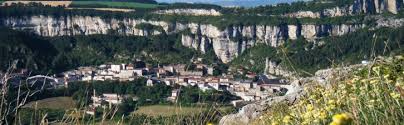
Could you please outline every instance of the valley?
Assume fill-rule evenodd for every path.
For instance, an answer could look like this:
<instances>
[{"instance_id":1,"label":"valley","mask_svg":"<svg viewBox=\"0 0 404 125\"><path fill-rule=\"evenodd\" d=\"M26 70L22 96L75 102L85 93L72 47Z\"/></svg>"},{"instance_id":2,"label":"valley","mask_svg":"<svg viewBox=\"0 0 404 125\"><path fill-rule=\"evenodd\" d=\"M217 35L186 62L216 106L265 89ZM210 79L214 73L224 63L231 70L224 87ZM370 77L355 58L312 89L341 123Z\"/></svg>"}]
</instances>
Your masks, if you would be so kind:
<instances>
[{"instance_id":1,"label":"valley","mask_svg":"<svg viewBox=\"0 0 404 125\"><path fill-rule=\"evenodd\" d=\"M10 121L22 120L25 124L41 123L37 120L41 115L30 118L32 110L51 115L45 118L54 123L72 123L79 121L94 124L115 122L133 124L206 124L211 123L224 125L239 124L283 123L306 124L327 124L333 122L331 117L340 111L353 112L340 103L333 105L342 109L325 109L316 102L308 104L299 100L322 99L305 94L317 94L314 88L330 87L337 90L336 83L344 84L351 77L347 74L353 74L367 67L370 73L379 72L372 68L376 65L383 67L395 67L392 71L381 72L381 83L386 79L397 82L396 88L401 88L402 66L396 62L402 61L404 41L404 0L348 0L344 1L326 0L304 1L246 8L238 7L227 7L198 3L158 3L152 0L118 1L105 1L5 1L0 8L0 76L5 78L2 84L11 87L9 97L18 99L11 106L25 105L25 101L19 101L23 96L28 103L20 112L20 117L10 115ZM303 121L312 116L300 119L292 113L286 116L282 113L275 116L266 113L279 113L274 107L286 108L287 113L308 110L294 107L294 105L312 106L326 117L317 121ZM32 103L39 100L46 104L60 97L71 98L73 102L69 109L47 108L33 109ZM385 101L397 100L398 105L403 103L401 90L381 84L374 87L381 87L394 98L386 97ZM394 120L391 123L399 123L396 118L403 115L399 111L384 115ZM355 118L356 124L364 123L362 119ZM372 116L353 114L357 117L374 117ZM324 99L333 100L334 96L328 96ZM357 94L357 88L353 88L352 94ZM372 100L373 95L364 98ZM388 108L398 108L395 104ZM363 112L373 112L369 108ZM20 95L19 91L27 91ZM66 119L65 114L71 114Z\"/></svg>"}]
</instances>

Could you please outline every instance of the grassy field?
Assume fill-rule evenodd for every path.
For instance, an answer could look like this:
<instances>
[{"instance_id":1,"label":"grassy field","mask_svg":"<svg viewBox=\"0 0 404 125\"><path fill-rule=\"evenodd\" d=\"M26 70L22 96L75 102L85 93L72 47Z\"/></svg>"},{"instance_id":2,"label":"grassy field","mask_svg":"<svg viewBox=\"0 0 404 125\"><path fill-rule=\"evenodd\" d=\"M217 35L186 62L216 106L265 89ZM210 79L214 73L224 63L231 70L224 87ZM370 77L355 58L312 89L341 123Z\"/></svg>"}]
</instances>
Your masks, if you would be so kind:
<instances>
[{"instance_id":1,"label":"grassy field","mask_svg":"<svg viewBox=\"0 0 404 125\"><path fill-rule=\"evenodd\" d=\"M163 116L180 115L197 114L202 112L202 111L206 109L202 107L183 107L164 105L154 105L150 106L144 106L140 107L137 111L133 112L136 114L144 114L150 116Z\"/></svg>"},{"instance_id":2,"label":"grassy field","mask_svg":"<svg viewBox=\"0 0 404 125\"><path fill-rule=\"evenodd\" d=\"M153 4L140 3L132 2L117 2L99 1L73 1L71 4L71 6L77 7L82 6L94 7L95 9L98 5L99 6L103 8L105 7L112 8L154 8L160 6L156 4Z\"/></svg>"},{"instance_id":3,"label":"grassy field","mask_svg":"<svg viewBox=\"0 0 404 125\"><path fill-rule=\"evenodd\" d=\"M43 5L47 5L55 7L58 6L62 6L66 7L70 5L73 2L71 1L6 1L3 3L10 5L14 3L16 4L19 3L25 4L34 3L42 3ZM0 3L2 2L1 0Z\"/></svg>"},{"instance_id":4,"label":"grassy field","mask_svg":"<svg viewBox=\"0 0 404 125\"><path fill-rule=\"evenodd\" d=\"M42 108L55 109L70 109L75 108L75 104L74 99L73 101L71 97L56 97L52 98L49 98L41 100L31 102L25 105L24 106L24 107L29 108L35 108L35 106L36 104L38 109Z\"/></svg>"},{"instance_id":5,"label":"grassy field","mask_svg":"<svg viewBox=\"0 0 404 125\"><path fill-rule=\"evenodd\" d=\"M153 105L151 106L143 106L134 112L134 114L144 114L150 116L162 116L181 115L187 115L198 114L202 112L207 110L208 108L203 106L193 107L183 107L167 105ZM230 108L228 107L223 107L219 109L224 111L225 110Z\"/></svg>"}]
</instances>

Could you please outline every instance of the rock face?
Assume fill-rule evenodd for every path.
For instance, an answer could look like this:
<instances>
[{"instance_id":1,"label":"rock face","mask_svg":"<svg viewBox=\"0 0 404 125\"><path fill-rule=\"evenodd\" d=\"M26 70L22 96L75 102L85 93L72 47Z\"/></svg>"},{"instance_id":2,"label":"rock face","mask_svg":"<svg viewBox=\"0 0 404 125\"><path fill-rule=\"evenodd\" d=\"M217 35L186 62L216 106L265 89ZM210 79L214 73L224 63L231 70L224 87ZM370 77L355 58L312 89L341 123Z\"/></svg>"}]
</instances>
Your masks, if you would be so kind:
<instances>
[{"instance_id":1,"label":"rock face","mask_svg":"<svg viewBox=\"0 0 404 125\"><path fill-rule=\"evenodd\" d=\"M309 40L314 40L322 37L329 36L337 36L342 35L353 32L357 30L365 27L366 26L361 24L351 25L347 25L343 24L339 25L315 25L311 24L293 25L279 25L275 26L267 25L236 26L230 26L222 30L212 25L198 24L188 24L188 26L191 30L192 35L183 35L182 43L186 46L191 47L197 50L201 50L202 52L211 46L218 57L225 63L229 62L236 57L241 54L244 50L257 44L258 43L262 43L276 47L282 45L286 40L291 39L293 40L299 38L297 37L302 37Z\"/></svg>"},{"instance_id":2,"label":"rock face","mask_svg":"<svg viewBox=\"0 0 404 125\"><path fill-rule=\"evenodd\" d=\"M403 18L399 19L389 18L379 18L381 19L377 20L376 24L377 22L377 24L376 28L385 27L392 28L396 28L400 27L404 25L404 20Z\"/></svg>"},{"instance_id":3,"label":"rock face","mask_svg":"<svg viewBox=\"0 0 404 125\"><path fill-rule=\"evenodd\" d=\"M299 81L297 80L293 82L292 82L290 86L288 88L287 87L288 91L285 96L279 96L270 98L266 100L247 105L241 108L238 113L227 115L221 118L219 125L246 125L250 123L253 120L259 117L264 110L273 105L278 103L283 102L290 104L294 104L300 97L302 95L303 89Z\"/></svg>"},{"instance_id":4,"label":"rock face","mask_svg":"<svg viewBox=\"0 0 404 125\"><path fill-rule=\"evenodd\" d=\"M104 19L100 17L80 16L63 16L59 17L45 16L31 16L27 17L10 17L1 19L3 24L14 29L30 31L42 36L84 35L98 34L117 33L124 35L136 35L141 36L156 35L164 32L170 34L189 29L190 33L184 34L182 36L182 45L199 50L204 53L209 49L213 49L217 56L225 63L229 62L248 48L253 46L257 43L262 43L276 47L283 44L286 39L296 39L299 37L303 37L309 40L313 40L325 36L334 36L343 35L365 27L359 24L355 25L347 25L343 24L339 25L317 25L311 24L289 25L260 25L238 26L231 26L220 29L217 27L210 24L203 24L191 23L187 24L179 23L170 23L162 21L152 21L148 20L124 18L125 19ZM145 23L161 27L162 30L152 29L139 29L137 26Z\"/></svg>"},{"instance_id":5,"label":"rock face","mask_svg":"<svg viewBox=\"0 0 404 125\"><path fill-rule=\"evenodd\" d=\"M222 117L222 118L219 123L219 125L245 125L249 124L250 120L257 118L264 109L264 107L260 105L256 104L250 104L241 108L239 112L237 114L233 114Z\"/></svg>"},{"instance_id":6,"label":"rock face","mask_svg":"<svg viewBox=\"0 0 404 125\"><path fill-rule=\"evenodd\" d=\"M269 58L266 58L266 62L265 73L266 73L277 76L289 77L293 77L295 76L294 73L280 66L278 63L272 61L271 62Z\"/></svg>"},{"instance_id":7,"label":"rock face","mask_svg":"<svg viewBox=\"0 0 404 125\"><path fill-rule=\"evenodd\" d=\"M345 16L361 14L376 13L382 13L387 11L394 14L397 14L400 8L400 6L403 6L403 1L401 0L355 0L353 4L340 7L336 7L323 10L318 12L306 11L302 11L286 14L283 16L290 17L303 18L308 17L313 18L328 17L332 17Z\"/></svg>"},{"instance_id":8,"label":"rock face","mask_svg":"<svg viewBox=\"0 0 404 125\"><path fill-rule=\"evenodd\" d=\"M55 17L49 16L33 16L29 17L23 17L15 18L11 17L3 20L3 25L10 27L14 29L23 30L27 30L39 35L44 36L53 36L76 35L106 34L110 32L117 32L124 35L137 35L141 36L154 35L160 34L160 32L152 30L148 31L145 29L137 29L135 26L144 23L148 23L154 25L160 26L166 31L169 29L168 24L169 23L157 21L150 21L130 19L116 20L118 19L103 19L99 17L81 16Z\"/></svg>"},{"instance_id":9,"label":"rock face","mask_svg":"<svg viewBox=\"0 0 404 125\"><path fill-rule=\"evenodd\" d=\"M155 13L160 14L173 14L186 15L203 16L218 16L223 15L220 12L214 9L170 9L166 10L160 10L155 12Z\"/></svg>"}]
</instances>

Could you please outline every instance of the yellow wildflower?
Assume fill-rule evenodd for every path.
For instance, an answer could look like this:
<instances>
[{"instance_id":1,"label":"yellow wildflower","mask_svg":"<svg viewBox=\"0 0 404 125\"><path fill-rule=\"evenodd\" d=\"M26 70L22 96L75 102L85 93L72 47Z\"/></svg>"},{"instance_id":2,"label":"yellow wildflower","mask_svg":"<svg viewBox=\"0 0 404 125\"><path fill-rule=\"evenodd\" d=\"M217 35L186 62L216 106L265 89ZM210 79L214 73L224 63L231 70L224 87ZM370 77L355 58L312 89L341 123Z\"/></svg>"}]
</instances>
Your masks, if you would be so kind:
<instances>
[{"instance_id":1,"label":"yellow wildflower","mask_svg":"<svg viewBox=\"0 0 404 125\"><path fill-rule=\"evenodd\" d=\"M284 117L282 121L285 123L289 123L291 119L292 118L288 115Z\"/></svg>"},{"instance_id":2,"label":"yellow wildflower","mask_svg":"<svg viewBox=\"0 0 404 125\"><path fill-rule=\"evenodd\" d=\"M307 106L307 110L310 111L314 109L313 105L312 104L308 104Z\"/></svg>"},{"instance_id":3,"label":"yellow wildflower","mask_svg":"<svg viewBox=\"0 0 404 125\"><path fill-rule=\"evenodd\" d=\"M391 95L390 96L394 99L399 99L400 98L400 94L393 92L389 94Z\"/></svg>"},{"instance_id":4,"label":"yellow wildflower","mask_svg":"<svg viewBox=\"0 0 404 125\"><path fill-rule=\"evenodd\" d=\"M325 119L327 117L327 113L325 111L321 111L320 114L319 118L321 119Z\"/></svg>"},{"instance_id":5,"label":"yellow wildflower","mask_svg":"<svg viewBox=\"0 0 404 125\"><path fill-rule=\"evenodd\" d=\"M332 125L347 125L351 123L352 119L347 113L343 113L341 114L337 114L333 116L333 121L329 124Z\"/></svg>"},{"instance_id":6,"label":"yellow wildflower","mask_svg":"<svg viewBox=\"0 0 404 125\"><path fill-rule=\"evenodd\" d=\"M335 101L334 100L330 100L329 99L328 104L335 104Z\"/></svg>"},{"instance_id":7,"label":"yellow wildflower","mask_svg":"<svg viewBox=\"0 0 404 125\"><path fill-rule=\"evenodd\" d=\"M335 109L336 106L334 105L330 105L326 107L327 112L328 111L332 111L331 110Z\"/></svg>"}]
</instances>

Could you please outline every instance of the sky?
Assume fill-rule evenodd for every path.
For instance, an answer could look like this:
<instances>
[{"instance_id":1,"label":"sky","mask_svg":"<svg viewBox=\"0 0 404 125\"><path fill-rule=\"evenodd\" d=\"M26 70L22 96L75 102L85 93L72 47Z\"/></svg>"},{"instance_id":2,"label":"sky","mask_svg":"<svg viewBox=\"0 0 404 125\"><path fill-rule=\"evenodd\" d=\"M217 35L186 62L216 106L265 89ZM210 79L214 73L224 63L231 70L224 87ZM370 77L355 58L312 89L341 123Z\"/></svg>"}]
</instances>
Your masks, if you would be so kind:
<instances>
[{"instance_id":1,"label":"sky","mask_svg":"<svg viewBox=\"0 0 404 125\"><path fill-rule=\"evenodd\" d=\"M194 3L206 3L215 4L223 6L238 6L251 7L255 6L272 4L289 2L296 1L298 0L155 0L158 2L163 2L172 3L177 2Z\"/></svg>"}]
</instances>

